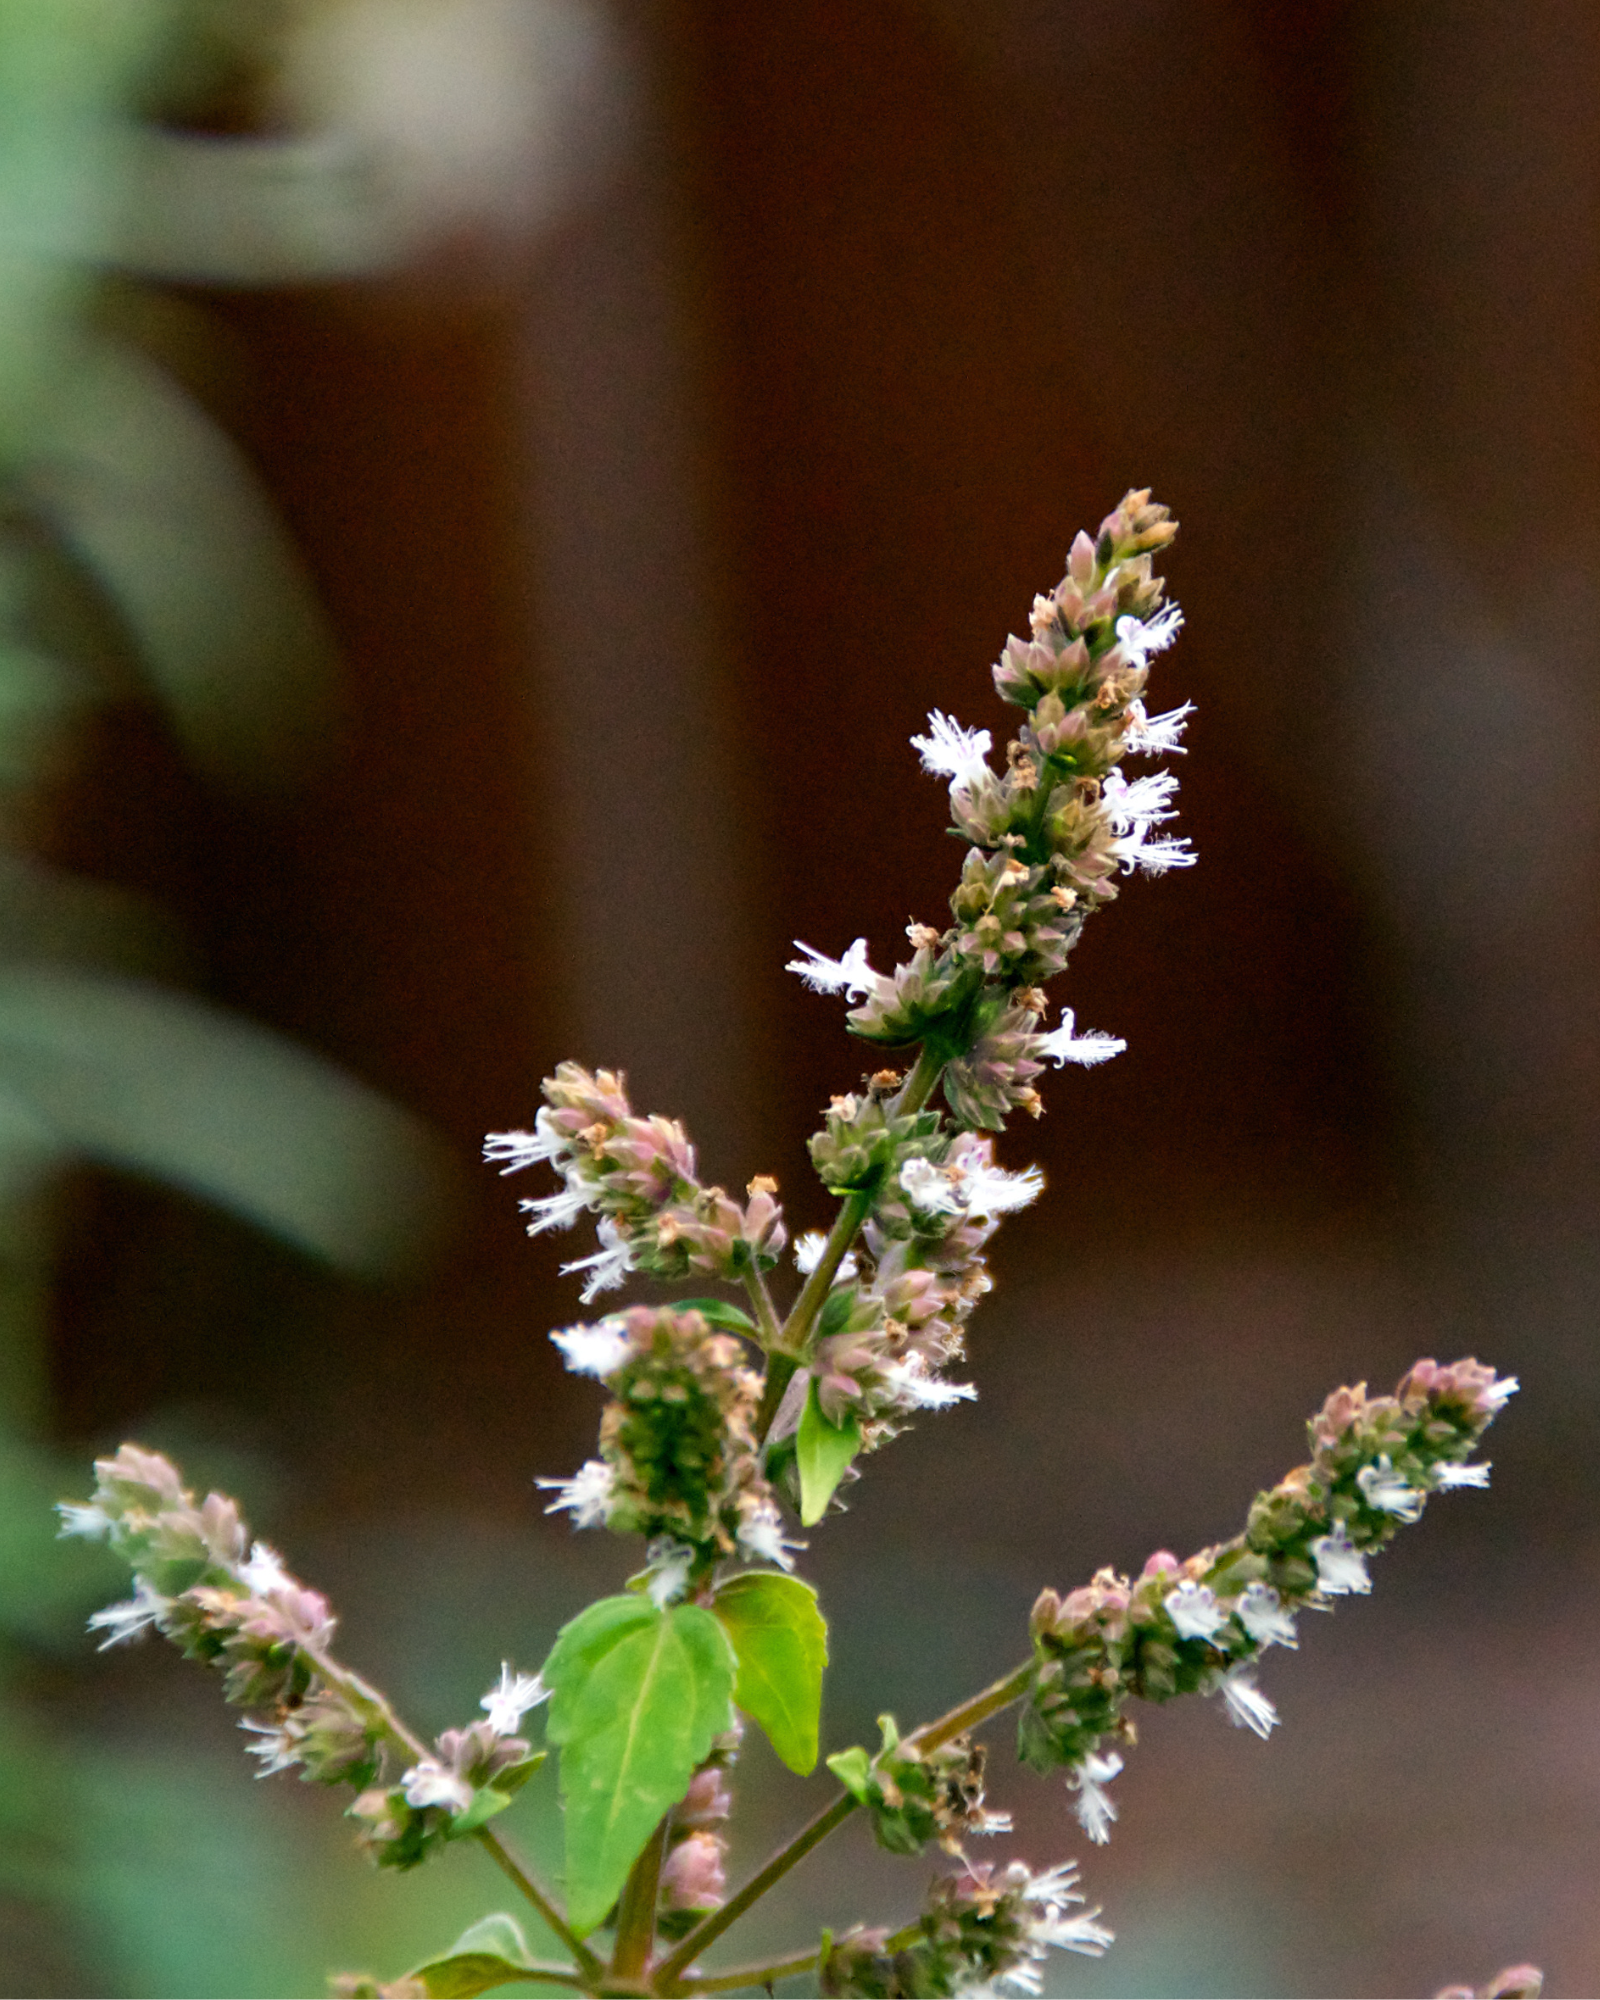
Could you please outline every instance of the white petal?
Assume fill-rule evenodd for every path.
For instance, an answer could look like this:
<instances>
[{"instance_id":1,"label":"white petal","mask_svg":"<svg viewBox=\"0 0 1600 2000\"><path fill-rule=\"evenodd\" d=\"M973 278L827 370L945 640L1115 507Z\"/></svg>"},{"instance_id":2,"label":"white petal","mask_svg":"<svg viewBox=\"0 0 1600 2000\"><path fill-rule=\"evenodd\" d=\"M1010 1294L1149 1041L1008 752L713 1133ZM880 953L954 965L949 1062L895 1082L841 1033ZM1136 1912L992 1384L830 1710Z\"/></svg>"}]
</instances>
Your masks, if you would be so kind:
<instances>
[{"instance_id":1,"label":"white petal","mask_svg":"<svg viewBox=\"0 0 1600 2000\"><path fill-rule=\"evenodd\" d=\"M596 1325L582 1324L551 1333L550 1338L558 1347L572 1372L602 1380L616 1370L631 1353L630 1341L614 1322L603 1321Z\"/></svg>"},{"instance_id":2,"label":"white petal","mask_svg":"<svg viewBox=\"0 0 1600 2000\"><path fill-rule=\"evenodd\" d=\"M558 1496L544 1509L547 1514L563 1511L571 1511L574 1528L602 1527L607 1519L614 1490L614 1476L610 1467L601 1461L590 1460L569 1480L541 1478L535 1482L539 1487L556 1492Z\"/></svg>"},{"instance_id":3,"label":"white petal","mask_svg":"<svg viewBox=\"0 0 1600 2000\"><path fill-rule=\"evenodd\" d=\"M1163 1604L1181 1639L1210 1640L1226 1621L1227 1615L1211 1590L1191 1579L1186 1579L1163 1598Z\"/></svg>"},{"instance_id":4,"label":"white petal","mask_svg":"<svg viewBox=\"0 0 1600 2000\"><path fill-rule=\"evenodd\" d=\"M1451 1490L1461 1488L1488 1488L1490 1481L1490 1462L1474 1464L1441 1464L1435 1468L1437 1490Z\"/></svg>"},{"instance_id":5,"label":"white petal","mask_svg":"<svg viewBox=\"0 0 1600 2000\"><path fill-rule=\"evenodd\" d=\"M878 989L880 979L867 962L867 940L858 937L839 960L831 960L800 940L794 941L797 949L807 955L806 959L787 962L786 969L798 974L804 983L816 991L830 993L843 991L852 996L868 997Z\"/></svg>"},{"instance_id":6,"label":"white petal","mask_svg":"<svg viewBox=\"0 0 1600 2000\"><path fill-rule=\"evenodd\" d=\"M1389 1513L1402 1521L1413 1522L1422 1514L1426 1496L1395 1472L1387 1455L1381 1455L1375 1463L1361 1468L1356 1475L1356 1482L1367 1504L1375 1509Z\"/></svg>"},{"instance_id":7,"label":"white petal","mask_svg":"<svg viewBox=\"0 0 1600 2000\"><path fill-rule=\"evenodd\" d=\"M1194 704L1188 703L1154 718L1148 717L1141 703L1134 701L1129 707L1130 726L1125 740L1126 754L1142 755L1187 754L1180 740Z\"/></svg>"},{"instance_id":8,"label":"white petal","mask_svg":"<svg viewBox=\"0 0 1600 2000\"><path fill-rule=\"evenodd\" d=\"M522 1170L536 1163L558 1157L565 1148L565 1142L559 1133L547 1129L536 1131L516 1130L486 1135L483 1146L483 1158L489 1162L504 1162L500 1170L503 1175Z\"/></svg>"},{"instance_id":9,"label":"white petal","mask_svg":"<svg viewBox=\"0 0 1600 2000\"><path fill-rule=\"evenodd\" d=\"M552 1690L546 1687L539 1675L513 1674L508 1662L503 1662L500 1680L480 1701L479 1706L486 1712L490 1726L498 1736L514 1735L521 1718L527 1711L548 1699Z\"/></svg>"},{"instance_id":10,"label":"white petal","mask_svg":"<svg viewBox=\"0 0 1600 2000\"><path fill-rule=\"evenodd\" d=\"M436 1760L428 1759L422 1761L403 1774L401 1784L408 1803L416 1810L431 1806L445 1806L453 1812L464 1810L472 1801L473 1789L458 1775L443 1768Z\"/></svg>"},{"instance_id":11,"label":"white petal","mask_svg":"<svg viewBox=\"0 0 1600 2000\"><path fill-rule=\"evenodd\" d=\"M1325 1595L1368 1594L1372 1585L1366 1566L1366 1557L1350 1543L1346 1529L1341 1522L1334 1532L1311 1541L1310 1551L1318 1571L1318 1587Z\"/></svg>"},{"instance_id":12,"label":"white petal","mask_svg":"<svg viewBox=\"0 0 1600 2000\"><path fill-rule=\"evenodd\" d=\"M1131 664L1141 668L1147 665L1150 655L1168 649L1183 623L1183 614L1175 602L1164 607L1153 620L1143 621L1131 615L1124 615L1117 619L1115 628L1118 641Z\"/></svg>"},{"instance_id":13,"label":"white petal","mask_svg":"<svg viewBox=\"0 0 1600 2000\"><path fill-rule=\"evenodd\" d=\"M1253 1670L1247 1664L1233 1666L1223 1677L1220 1686L1232 1721L1238 1726L1247 1727L1264 1740L1278 1721L1275 1705L1254 1685Z\"/></svg>"},{"instance_id":14,"label":"white petal","mask_svg":"<svg viewBox=\"0 0 1600 2000\"><path fill-rule=\"evenodd\" d=\"M1276 1644L1292 1649L1297 1647L1294 1618L1284 1607L1278 1593L1265 1583L1258 1581L1251 1584L1233 1609L1250 1638L1263 1647Z\"/></svg>"},{"instance_id":15,"label":"white petal","mask_svg":"<svg viewBox=\"0 0 1600 2000\"><path fill-rule=\"evenodd\" d=\"M913 736L910 740L912 747L918 750L924 770L951 778L954 789L968 787L980 776L989 775L986 759L993 743L988 730L967 731L939 710L929 714L930 733L927 737Z\"/></svg>"},{"instance_id":16,"label":"white petal","mask_svg":"<svg viewBox=\"0 0 1600 2000\"><path fill-rule=\"evenodd\" d=\"M518 1206L531 1217L525 1227L530 1236L552 1229L565 1230L589 1209L594 1193L579 1183L573 1183L553 1195L536 1199L523 1199Z\"/></svg>"},{"instance_id":17,"label":"white petal","mask_svg":"<svg viewBox=\"0 0 1600 2000\"><path fill-rule=\"evenodd\" d=\"M1080 1036L1074 1033L1075 1014L1073 1009L1063 1008L1060 1027L1048 1035L1038 1038L1038 1053L1051 1060L1059 1067L1070 1061L1087 1066L1097 1065L1124 1051L1127 1045L1124 1040L1096 1032L1090 1032Z\"/></svg>"}]
</instances>

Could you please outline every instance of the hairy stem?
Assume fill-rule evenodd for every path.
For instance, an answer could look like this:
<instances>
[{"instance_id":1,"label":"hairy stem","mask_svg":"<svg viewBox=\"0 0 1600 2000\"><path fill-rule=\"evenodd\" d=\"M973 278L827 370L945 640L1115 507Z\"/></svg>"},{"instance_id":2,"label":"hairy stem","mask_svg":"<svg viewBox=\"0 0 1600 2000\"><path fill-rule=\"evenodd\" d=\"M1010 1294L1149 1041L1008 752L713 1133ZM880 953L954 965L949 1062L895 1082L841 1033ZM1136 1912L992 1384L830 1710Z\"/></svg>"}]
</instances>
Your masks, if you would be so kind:
<instances>
[{"instance_id":1,"label":"hairy stem","mask_svg":"<svg viewBox=\"0 0 1600 2000\"><path fill-rule=\"evenodd\" d=\"M661 1870L671 1814L663 1817L631 1869L620 1900L614 1947L609 1971L613 1980L632 1981L641 1978L649 1963L654 1943Z\"/></svg>"},{"instance_id":2,"label":"hairy stem","mask_svg":"<svg viewBox=\"0 0 1600 2000\"><path fill-rule=\"evenodd\" d=\"M782 1328L764 1275L760 1270L752 1268L744 1272L744 1283L755 1313L762 1345L770 1354L782 1341Z\"/></svg>"}]
</instances>

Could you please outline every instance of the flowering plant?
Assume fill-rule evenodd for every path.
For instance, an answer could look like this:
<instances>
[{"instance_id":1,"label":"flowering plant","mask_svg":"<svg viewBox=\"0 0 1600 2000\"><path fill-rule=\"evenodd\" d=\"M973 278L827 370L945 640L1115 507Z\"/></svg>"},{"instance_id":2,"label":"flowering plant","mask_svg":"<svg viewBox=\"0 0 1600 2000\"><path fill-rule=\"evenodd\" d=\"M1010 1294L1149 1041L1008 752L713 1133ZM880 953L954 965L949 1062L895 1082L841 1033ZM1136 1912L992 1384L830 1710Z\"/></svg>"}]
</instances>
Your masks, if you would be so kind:
<instances>
[{"instance_id":1,"label":"flowering plant","mask_svg":"<svg viewBox=\"0 0 1600 2000\"><path fill-rule=\"evenodd\" d=\"M879 974L859 939L835 960L804 944L792 967L812 988L851 999L850 1030L886 1054L857 1091L834 1097L809 1150L838 1216L793 1246L801 1284L783 1313L772 1282L788 1242L773 1180L758 1175L742 1203L703 1181L681 1125L633 1111L621 1075L561 1064L531 1129L492 1134L485 1152L507 1172L552 1166L561 1188L523 1201L531 1235L595 1217L599 1248L570 1262L587 1303L636 1274L721 1292L618 1312L552 1335L570 1368L605 1387L598 1454L568 1478L540 1481L575 1524L643 1538L643 1567L564 1626L538 1674L504 1668L477 1721L425 1743L331 1649L334 1617L216 1493L197 1504L168 1460L132 1444L100 1463L94 1499L62 1508L64 1532L108 1540L134 1567L135 1595L90 1620L112 1645L151 1626L221 1672L263 1768L353 1789L356 1837L377 1864L404 1870L463 1837L484 1846L569 1955L536 1960L512 1917L496 1913L397 1982L343 1979L345 1993L467 1995L526 1980L589 1994L684 1995L729 1991L808 1973L825 1995L1037 1994L1050 1951L1100 1955L1113 1939L1078 1891L1076 1866L973 1859L968 1848L1011 1827L984 1803L983 1723L1015 1706L1019 1757L1036 1772L1063 1771L1087 1838L1104 1843L1117 1813L1111 1786L1135 1737L1130 1703L1217 1693L1232 1721L1266 1737L1277 1719L1256 1672L1268 1648L1296 1646L1299 1611L1369 1589L1368 1560L1439 1491L1488 1484L1474 1448L1517 1384L1472 1361L1416 1363L1391 1397L1340 1388L1310 1423L1311 1458L1254 1501L1238 1536L1184 1558L1159 1550L1133 1579L1107 1569L1067 1594L1043 1590L1016 1669L935 1721L827 1756L837 1793L752 1879L728 1893L723 1829L745 1719L797 1773L815 1769L828 1632L789 1526L818 1527L872 1455L918 1418L976 1393L954 1378L969 1316L990 1285L983 1254L1002 1217L1038 1198L1042 1175L997 1165L993 1137L1018 1108L1038 1117L1045 1065L1100 1064L1124 1045L1048 1015L1044 988L1123 877L1189 865L1189 846L1159 830L1173 818L1173 773L1125 776L1130 757L1179 752L1188 706L1151 718L1142 701L1150 664L1182 624L1152 567L1176 527L1138 491L1070 551L1066 577L1033 605L1031 637L1009 641L993 677L1023 717L997 771L990 738L935 713L915 745L926 769L948 780L952 820L968 847L946 929L912 923L908 960ZM950 1857L916 1921L895 1932L853 1924L778 1959L712 1970L704 1954L814 1846L859 1811L888 1850ZM564 1804L565 1897L541 1887L493 1823L553 1750ZM1512 1968L1496 1991L1537 1991L1530 1968ZM543 1707L545 1749L520 1732Z\"/></svg>"}]
</instances>

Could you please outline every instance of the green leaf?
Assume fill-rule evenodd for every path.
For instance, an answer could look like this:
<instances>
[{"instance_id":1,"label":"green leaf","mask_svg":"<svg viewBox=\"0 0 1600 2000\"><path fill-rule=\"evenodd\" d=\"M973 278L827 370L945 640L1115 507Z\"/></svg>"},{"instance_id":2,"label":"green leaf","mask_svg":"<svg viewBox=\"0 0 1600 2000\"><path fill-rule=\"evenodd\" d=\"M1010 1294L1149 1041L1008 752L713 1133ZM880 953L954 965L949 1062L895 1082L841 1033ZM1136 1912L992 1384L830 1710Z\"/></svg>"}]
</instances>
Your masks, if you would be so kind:
<instances>
[{"instance_id":1,"label":"green leaf","mask_svg":"<svg viewBox=\"0 0 1600 2000\"><path fill-rule=\"evenodd\" d=\"M695 1310L711 1324L726 1331L758 1338L758 1327L750 1316L728 1302L713 1298L694 1298L672 1302L670 1309L675 1312Z\"/></svg>"},{"instance_id":2,"label":"green leaf","mask_svg":"<svg viewBox=\"0 0 1600 2000\"><path fill-rule=\"evenodd\" d=\"M498 1912L475 1923L456 1940L447 1953L414 1967L407 1978L420 1982L427 1994L445 2000L461 2000L525 1978L534 1963L519 1925L511 1916Z\"/></svg>"},{"instance_id":3,"label":"green leaf","mask_svg":"<svg viewBox=\"0 0 1600 2000\"><path fill-rule=\"evenodd\" d=\"M813 1380L798 1429L797 1452L801 1491L801 1518L804 1525L813 1527L822 1517L839 1484L862 1443L858 1421L851 1416L842 1427L831 1424L821 1410L816 1386Z\"/></svg>"},{"instance_id":4,"label":"green leaf","mask_svg":"<svg viewBox=\"0 0 1600 2000\"><path fill-rule=\"evenodd\" d=\"M733 1700L761 1726L783 1763L801 1775L810 1774L817 1762L823 1672L827 1663L827 1630L813 1588L797 1579L771 1572L748 1572L730 1579L718 1591L712 1608L731 1639L739 1665Z\"/></svg>"},{"instance_id":5,"label":"green leaf","mask_svg":"<svg viewBox=\"0 0 1600 2000\"><path fill-rule=\"evenodd\" d=\"M600 1923L616 1900L634 1860L665 1812L682 1797L714 1737L731 1726L736 1658L719 1620L700 1606L680 1604L665 1612L644 1599L628 1597L601 1600L564 1628L542 1673L553 1691L547 1734L561 1748L560 1775L565 1807L568 1921L580 1937Z\"/></svg>"},{"instance_id":6,"label":"green leaf","mask_svg":"<svg viewBox=\"0 0 1600 2000\"><path fill-rule=\"evenodd\" d=\"M484 1785L475 1791L471 1803L461 1812L452 1816L446 1832L449 1839L461 1838L474 1832L512 1803L511 1792Z\"/></svg>"},{"instance_id":7,"label":"green leaf","mask_svg":"<svg viewBox=\"0 0 1600 2000\"><path fill-rule=\"evenodd\" d=\"M868 1782L870 1759L868 1752L859 1745L841 1752L835 1753L827 1759L827 1765L847 1791L860 1803L865 1803L868 1796Z\"/></svg>"}]
</instances>

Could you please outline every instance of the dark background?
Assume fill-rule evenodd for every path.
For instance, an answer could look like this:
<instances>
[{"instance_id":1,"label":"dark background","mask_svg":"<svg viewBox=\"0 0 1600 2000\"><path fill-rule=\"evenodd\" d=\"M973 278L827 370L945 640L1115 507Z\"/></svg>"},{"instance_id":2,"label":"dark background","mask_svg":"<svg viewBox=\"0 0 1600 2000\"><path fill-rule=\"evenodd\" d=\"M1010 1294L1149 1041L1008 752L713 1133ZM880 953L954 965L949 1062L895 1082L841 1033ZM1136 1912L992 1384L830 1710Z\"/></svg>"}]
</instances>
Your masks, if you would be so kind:
<instances>
[{"instance_id":1,"label":"dark background","mask_svg":"<svg viewBox=\"0 0 1600 2000\"><path fill-rule=\"evenodd\" d=\"M291 801L240 807L190 777L157 716L131 702L105 718L40 839L59 859L157 893L189 920L210 994L304 1039L437 1124L460 1156L463 1215L446 1252L408 1282L362 1287L170 1192L87 1173L77 1180L53 1357L56 1432L73 1445L192 1433L254 1468L291 1562L346 1594L355 1663L401 1677L406 1631L374 1606L402 1572L418 1629L494 1622L506 1559L545 1584L531 1634L622 1574L628 1553L548 1531L529 1481L587 1456L596 1406L542 1337L578 1311L555 1263L589 1244L521 1237L517 1193L473 1162L482 1132L532 1122L539 1077L564 1056L626 1068L639 1107L685 1116L714 1177L777 1173L794 1231L827 1220L802 1149L820 1106L864 1067L833 1003L783 974L792 938L893 963L908 916L937 923L960 857L907 739L934 706L1001 733L987 669L1082 526L1146 483L1184 522L1168 570L1187 628L1157 665L1152 707L1195 700L1180 802L1199 866L1128 890L1089 930L1059 996L1130 1049L1108 1068L1050 1076L1045 1121L1004 1141L1007 1163L1044 1162L1048 1195L1000 1238L972 1353L982 1397L888 1452L811 1560L839 1615L836 1744L892 1705L907 1724L1017 1656L1035 1590L1235 1531L1252 1492L1301 1457L1300 1421L1338 1380L1391 1381L1417 1354L1478 1352L1526 1385L1493 1438L1497 1491L1444 1501L1353 1602L1265 1673L1285 1726L1265 1749L1206 1709L1151 1716L1109 1851L1088 1850L1057 1786L1002 1785L1031 1859L1076 1852L1122 1943L1059 1974L1083 1992L1421 1992L1531 1956L1566 1993L1597 1980L1596 1364L1595 704L1600 20L1578 0L1182 5L1176 0L790 0L781 8L673 1L615 14L616 135L557 217L515 236L462 227L392 275L308 291L173 292L190 386L251 454L310 563L344 652L346 723L319 772ZM187 1729L156 1657L101 1670L107 1729ZM808 1878L811 1921L858 1919L864 1854ZM908 1913L925 1870L882 1864Z\"/></svg>"}]
</instances>

